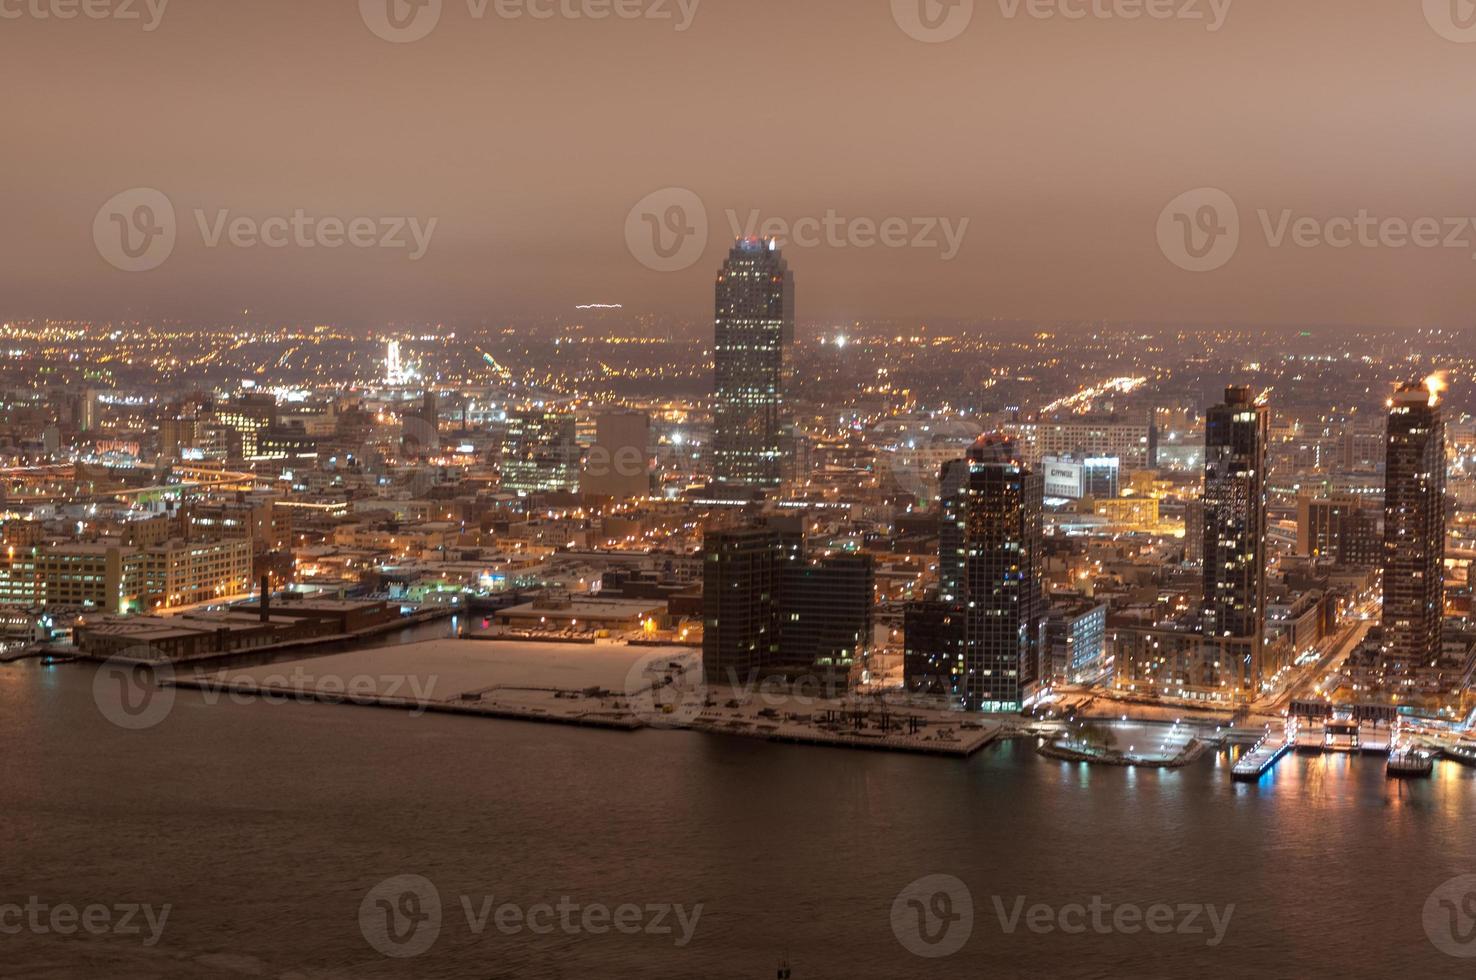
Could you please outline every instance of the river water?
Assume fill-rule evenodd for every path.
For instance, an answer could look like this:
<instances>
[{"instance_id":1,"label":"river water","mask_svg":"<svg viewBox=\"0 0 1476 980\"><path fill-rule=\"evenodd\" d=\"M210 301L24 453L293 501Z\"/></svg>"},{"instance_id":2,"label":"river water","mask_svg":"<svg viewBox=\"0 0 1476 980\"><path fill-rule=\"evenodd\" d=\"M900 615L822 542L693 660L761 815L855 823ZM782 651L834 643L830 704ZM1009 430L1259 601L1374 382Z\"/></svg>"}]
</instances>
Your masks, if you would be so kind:
<instances>
[{"instance_id":1,"label":"river water","mask_svg":"<svg viewBox=\"0 0 1476 980\"><path fill-rule=\"evenodd\" d=\"M1173 771L1089 767L1042 759L1023 741L994 746L966 761L794 746L684 732L625 733L317 704L208 703L200 692L181 692L163 722L136 732L113 725L96 706L91 665L0 667L0 975L33 977L339 977L770 978L786 956L796 978L1323 976L1453 975L1471 965L1450 953L1476 954L1476 927L1461 882L1430 898L1451 877L1476 872L1476 772L1440 762L1431 781L1393 783L1375 758L1291 756L1258 785L1233 784L1228 753ZM54 910L105 906L109 923L67 935ZM169 910L160 930L127 931L120 909ZM385 945L390 924L424 950L403 958L410 945Z\"/></svg>"}]
</instances>

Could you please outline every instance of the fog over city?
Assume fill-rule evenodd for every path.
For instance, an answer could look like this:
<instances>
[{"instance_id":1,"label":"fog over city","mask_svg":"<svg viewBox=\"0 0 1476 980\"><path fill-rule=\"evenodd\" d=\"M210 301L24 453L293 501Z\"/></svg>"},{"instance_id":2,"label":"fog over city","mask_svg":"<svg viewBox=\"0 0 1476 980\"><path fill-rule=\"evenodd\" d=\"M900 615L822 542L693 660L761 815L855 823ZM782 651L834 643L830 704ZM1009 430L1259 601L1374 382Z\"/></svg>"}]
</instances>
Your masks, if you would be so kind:
<instances>
[{"instance_id":1,"label":"fog over city","mask_svg":"<svg viewBox=\"0 0 1476 980\"><path fill-rule=\"evenodd\" d=\"M835 215L843 230L801 250L806 270L802 321L873 317L1388 326L1464 326L1476 299L1476 198L1471 187L1473 49L1441 3L1253 0L1031 0L925 4L942 26L932 33L908 6L850 0L628 0L444 0L423 8L404 3L405 32L350 3L101 0L67 20L67 0L7 0L0 24L0 77L8 91L0 282L5 316L230 320L246 308L278 322L435 322L548 314L588 302L622 303L630 310L700 319L716 261L755 216L787 226ZM310 217L434 220L430 247L412 261L413 249L209 244L220 219L290 217L300 209ZM152 187L172 201L180 228L170 261L148 275L126 275L98 257L91 236L95 212L116 193ZM1219 189L1238 209L1240 249L1222 268L1189 275L1162 254L1156 231L1162 210L1183 192ZM648 194L669 188L689 190L705 209L706 249L684 270L657 273L632 257L624 231L630 210ZM1338 220L1439 224L1439 247L1416 246L1405 233L1340 236ZM967 226L951 258L943 234L918 236L917 221ZM866 230L892 219L907 225L887 246ZM1299 240L1288 223L1307 217L1319 228Z\"/></svg>"}]
</instances>

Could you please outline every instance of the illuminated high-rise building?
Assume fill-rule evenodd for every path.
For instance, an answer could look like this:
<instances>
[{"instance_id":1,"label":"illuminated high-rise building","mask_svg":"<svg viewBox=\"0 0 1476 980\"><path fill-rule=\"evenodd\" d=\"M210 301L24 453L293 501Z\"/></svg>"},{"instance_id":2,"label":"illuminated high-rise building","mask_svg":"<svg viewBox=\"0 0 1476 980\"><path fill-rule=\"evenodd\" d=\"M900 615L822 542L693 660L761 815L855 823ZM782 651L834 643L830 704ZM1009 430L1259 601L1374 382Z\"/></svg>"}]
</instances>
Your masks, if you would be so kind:
<instances>
[{"instance_id":1,"label":"illuminated high-rise building","mask_svg":"<svg viewBox=\"0 0 1476 980\"><path fill-rule=\"evenodd\" d=\"M523 496L552 492L578 492L580 450L576 440L576 420L572 414L536 409L508 413L500 467L502 487Z\"/></svg>"},{"instance_id":2,"label":"illuminated high-rise building","mask_svg":"<svg viewBox=\"0 0 1476 980\"><path fill-rule=\"evenodd\" d=\"M904 675L909 690L955 697L968 710L1017 710L1036 681L1046 680L1043 643L1046 609L1042 579L1044 478L1020 459L1024 447L1011 437L983 437L968 450L966 458L945 463L940 480L940 580L937 600L911 604L906 609Z\"/></svg>"},{"instance_id":3,"label":"illuminated high-rise building","mask_svg":"<svg viewBox=\"0 0 1476 980\"><path fill-rule=\"evenodd\" d=\"M714 360L715 387L714 473L717 484L735 488L776 488L781 483L785 387L790 373L794 331L794 281L786 262L773 239L745 238L736 242L718 275L716 286Z\"/></svg>"},{"instance_id":4,"label":"illuminated high-rise building","mask_svg":"<svg viewBox=\"0 0 1476 980\"><path fill-rule=\"evenodd\" d=\"M1248 387L1232 386L1226 390L1224 403L1210 407L1206 416L1206 432L1203 510L1203 629L1222 643L1219 678L1227 693L1255 691L1262 679L1266 613L1266 456L1270 425L1270 410Z\"/></svg>"},{"instance_id":5,"label":"illuminated high-rise building","mask_svg":"<svg viewBox=\"0 0 1476 980\"><path fill-rule=\"evenodd\" d=\"M1446 459L1440 383L1433 381L1403 384L1390 402L1387 429L1384 548L1383 650L1386 669L1412 670L1437 666L1442 642Z\"/></svg>"},{"instance_id":6,"label":"illuminated high-rise building","mask_svg":"<svg viewBox=\"0 0 1476 980\"><path fill-rule=\"evenodd\" d=\"M385 363L385 383L390 386L397 386L403 384L405 379L399 340L390 340L387 345Z\"/></svg>"},{"instance_id":7,"label":"illuminated high-rise building","mask_svg":"<svg viewBox=\"0 0 1476 980\"><path fill-rule=\"evenodd\" d=\"M1014 440L988 436L971 447L954 508L962 523L963 556L958 602L963 608L963 670L960 693L968 710L1014 710L1020 708L1030 684L1039 679L1045 609L1040 571L1043 545L1043 477L1023 463Z\"/></svg>"},{"instance_id":8,"label":"illuminated high-rise building","mask_svg":"<svg viewBox=\"0 0 1476 980\"><path fill-rule=\"evenodd\" d=\"M1216 637L1246 640L1240 659L1250 658L1237 680L1253 685L1259 681L1265 628L1266 604L1266 455L1271 414L1248 387L1232 386L1226 390L1225 401L1207 411L1203 508L1203 618L1205 632Z\"/></svg>"}]
</instances>

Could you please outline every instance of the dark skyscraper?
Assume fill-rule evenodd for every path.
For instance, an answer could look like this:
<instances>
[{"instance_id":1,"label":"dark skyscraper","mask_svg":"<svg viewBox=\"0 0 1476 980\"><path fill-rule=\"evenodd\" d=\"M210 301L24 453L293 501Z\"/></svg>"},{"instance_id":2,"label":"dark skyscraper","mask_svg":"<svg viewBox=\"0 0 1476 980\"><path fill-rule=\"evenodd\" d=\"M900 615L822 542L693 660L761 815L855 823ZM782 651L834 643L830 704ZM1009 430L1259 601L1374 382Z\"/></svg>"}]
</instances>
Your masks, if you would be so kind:
<instances>
[{"instance_id":1,"label":"dark skyscraper","mask_svg":"<svg viewBox=\"0 0 1476 980\"><path fill-rule=\"evenodd\" d=\"M875 579L874 558L868 554L848 554L811 558L806 553L802 523L791 518L771 518L765 525L708 532L704 539L704 673L709 684L741 684L753 681L755 674L815 677L844 693L853 660L871 646Z\"/></svg>"},{"instance_id":2,"label":"dark skyscraper","mask_svg":"<svg viewBox=\"0 0 1476 980\"><path fill-rule=\"evenodd\" d=\"M1441 654L1446 465L1444 425L1441 412L1440 383L1434 380L1402 385L1390 403L1387 431L1384 556L1384 592L1382 626L1386 668L1408 670L1435 666Z\"/></svg>"},{"instance_id":3,"label":"dark skyscraper","mask_svg":"<svg viewBox=\"0 0 1476 980\"><path fill-rule=\"evenodd\" d=\"M1260 684L1266 613L1266 452L1269 433L1269 409L1246 387L1229 387L1223 404L1213 406L1207 412L1204 485L1203 592L1204 631L1211 636L1242 641L1223 656L1224 668L1241 690L1253 690Z\"/></svg>"},{"instance_id":4,"label":"dark skyscraper","mask_svg":"<svg viewBox=\"0 0 1476 980\"><path fill-rule=\"evenodd\" d=\"M971 710L1017 710L1023 700L1026 686L1038 677L1045 609L1040 574L1042 539L1043 477L1022 464L1012 440L992 437L978 441L968 452L968 470L960 491L958 511L963 523L964 555L960 601L964 609L963 696L965 707Z\"/></svg>"},{"instance_id":5,"label":"dark skyscraper","mask_svg":"<svg viewBox=\"0 0 1476 980\"><path fill-rule=\"evenodd\" d=\"M731 487L776 488L781 480L783 408L794 337L794 286L792 274L772 239L744 238L736 243L719 273L716 285L715 326L715 402L714 469L716 483Z\"/></svg>"},{"instance_id":6,"label":"dark skyscraper","mask_svg":"<svg viewBox=\"0 0 1476 980\"><path fill-rule=\"evenodd\" d=\"M779 588L785 550L780 533L764 526L707 533L704 543L704 612L703 665L708 684L742 684L753 674L773 667L778 657Z\"/></svg>"},{"instance_id":7,"label":"dark skyscraper","mask_svg":"<svg viewBox=\"0 0 1476 980\"><path fill-rule=\"evenodd\" d=\"M1043 541L1043 477L1020 462L1015 441L990 436L979 440L963 459L945 463L940 479L939 600L913 603L906 609L904 673L908 690L956 696L967 710L1018 710L1031 683L1041 678L1045 605L1040 570Z\"/></svg>"}]
</instances>

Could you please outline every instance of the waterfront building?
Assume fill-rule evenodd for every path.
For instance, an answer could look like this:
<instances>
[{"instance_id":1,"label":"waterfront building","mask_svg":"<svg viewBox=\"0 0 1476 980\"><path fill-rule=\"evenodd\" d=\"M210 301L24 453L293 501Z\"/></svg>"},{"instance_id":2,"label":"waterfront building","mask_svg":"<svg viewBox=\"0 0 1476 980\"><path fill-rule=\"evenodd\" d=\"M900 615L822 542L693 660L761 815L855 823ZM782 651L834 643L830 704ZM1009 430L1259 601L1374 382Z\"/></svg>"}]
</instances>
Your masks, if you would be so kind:
<instances>
[{"instance_id":1,"label":"waterfront building","mask_svg":"<svg viewBox=\"0 0 1476 980\"><path fill-rule=\"evenodd\" d=\"M1269 409L1246 387L1234 386L1227 389L1224 402L1207 410L1203 509L1203 631L1212 638L1237 641L1226 646L1245 652L1231 686L1247 685L1253 691L1262 680L1266 606L1266 451L1269 429Z\"/></svg>"},{"instance_id":2,"label":"waterfront building","mask_svg":"<svg viewBox=\"0 0 1476 980\"><path fill-rule=\"evenodd\" d=\"M1434 380L1402 385L1388 405L1384 522L1384 591L1382 627L1385 670L1406 671L1437 667L1442 651L1441 636L1444 597L1443 566L1445 539L1446 454L1440 383Z\"/></svg>"},{"instance_id":3,"label":"waterfront building","mask_svg":"<svg viewBox=\"0 0 1476 980\"><path fill-rule=\"evenodd\" d=\"M1109 671L1110 659L1106 656L1105 641L1108 606L1085 598L1052 606L1046 618L1045 627L1043 678L1056 683L1088 684L1097 682Z\"/></svg>"},{"instance_id":4,"label":"waterfront building","mask_svg":"<svg viewBox=\"0 0 1476 980\"><path fill-rule=\"evenodd\" d=\"M870 647L875 587L875 560L868 554L844 554L822 557L807 556L799 523L779 519L767 525L709 532L704 538L704 671L709 684L743 683L756 676L813 674L830 686L844 688L853 662Z\"/></svg>"}]
</instances>

